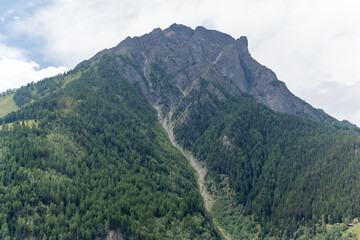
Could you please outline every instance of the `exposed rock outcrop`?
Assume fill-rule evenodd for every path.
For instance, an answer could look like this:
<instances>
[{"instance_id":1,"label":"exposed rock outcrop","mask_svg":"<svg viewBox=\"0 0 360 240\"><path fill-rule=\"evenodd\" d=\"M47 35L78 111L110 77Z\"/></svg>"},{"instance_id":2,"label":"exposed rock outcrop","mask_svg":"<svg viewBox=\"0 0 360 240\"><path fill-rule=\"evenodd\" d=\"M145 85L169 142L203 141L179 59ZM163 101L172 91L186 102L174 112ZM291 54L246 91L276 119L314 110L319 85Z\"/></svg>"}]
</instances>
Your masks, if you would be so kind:
<instances>
[{"instance_id":1,"label":"exposed rock outcrop","mask_svg":"<svg viewBox=\"0 0 360 240\"><path fill-rule=\"evenodd\" d=\"M162 106L162 112L166 115L170 110L170 106L175 106L186 101L180 101L191 92L199 88L200 79L217 83L217 86L212 86L210 90L221 99L225 98L219 87L234 95L249 94L258 102L266 105L276 111L292 114L323 122L333 122L332 118L320 110L315 109L308 104L291 93L283 82L279 81L274 72L254 60L248 50L248 39L243 36L236 40L229 35L213 30L208 30L203 27L198 27L194 30L183 25L174 24L165 30L155 29L151 32L140 37L127 38L114 48L103 50L90 59L81 63L78 67L88 64L106 54L115 54L120 56L118 62L122 74L131 82L138 83L146 96L152 104Z\"/></svg>"}]
</instances>

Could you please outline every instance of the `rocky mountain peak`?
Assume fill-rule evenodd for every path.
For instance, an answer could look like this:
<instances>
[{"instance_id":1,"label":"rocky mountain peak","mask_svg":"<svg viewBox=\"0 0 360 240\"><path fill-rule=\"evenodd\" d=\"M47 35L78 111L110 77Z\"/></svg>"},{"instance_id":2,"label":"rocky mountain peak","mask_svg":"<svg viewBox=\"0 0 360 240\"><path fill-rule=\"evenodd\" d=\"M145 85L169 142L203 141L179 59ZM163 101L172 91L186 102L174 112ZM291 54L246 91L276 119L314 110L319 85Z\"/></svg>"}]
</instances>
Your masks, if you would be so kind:
<instances>
[{"instance_id":1,"label":"rocky mountain peak","mask_svg":"<svg viewBox=\"0 0 360 240\"><path fill-rule=\"evenodd\" d=\"M302 116L319 121L332 121L331 117L320 111L313 108L308 104L295 96L289 91L284 83L278 80L274 72L262 65L252 58L248 49L248 40L245 36L235 39L229 35L215 30L209 30L201 26L194 29L180 24L174 24L164 30L157 28L149 33L139 37L127 38L114 48L101 51L89 60L84 62L79 65L87 64L106 54L113 54L125 56L133 63L132 67L128 65L128 61L121 61L123 74L133 82L137 82L151 103L155 105L163 105L165 113L169 111L170 105L175 108L178 103L198 86L200 79L217 83L226 91L232 94L239 95L246 93L251 95L257 102L262 103L276 111ZM134 69L135 64L138 68Z\"/></svg>"},{"instance_id":2,"label":"rocky mountain peak","mask_svg":"<svg viewBox=\"0 0 360 240\"><path fill-rule=\"evenodd\" d=\"M240 38L236 40L236 43L238 47L240 53L244 55L248 55L250 54L248 48L248 40L246 36L241 36Z\"/></svg>"},{"instance_id":3,"label":"rocky mountain peak","mask_svg":"<svg viewBox=\"0 0 360 240\"><path fill-rule=\"evenodd\" d=\"M248 40L246 36L241 36L238 40L240 43L241 44L245 46L247 49L248 47Z\"/></svg>"},{"instance_id":4,"label":"rocky mountain peak","mask_svg":"<svg viewBox=\"0 0 360 240\"><path fill-rule=\"evenodd\" d=\"M182 24L177 24L175 23L173 24L168 28L163 31L165 32L170 31L174 31L175 33L180 34L189 35L189 36L193 34L194 30L189 27L186 26Z\"/></svg>"}]
</instances>

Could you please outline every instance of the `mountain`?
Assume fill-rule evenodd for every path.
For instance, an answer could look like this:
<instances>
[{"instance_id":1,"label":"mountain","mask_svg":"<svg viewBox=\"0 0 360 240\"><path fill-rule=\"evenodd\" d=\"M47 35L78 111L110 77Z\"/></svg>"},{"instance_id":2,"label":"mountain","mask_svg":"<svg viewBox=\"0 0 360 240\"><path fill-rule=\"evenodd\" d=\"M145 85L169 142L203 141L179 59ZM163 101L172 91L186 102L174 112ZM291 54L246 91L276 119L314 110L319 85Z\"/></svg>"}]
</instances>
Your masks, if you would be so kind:
<instances>
[{"instance_id":1,"label":"mountain","mask_svg":"<svg viewBox=\"0 0 360 240\"><path fill-rule=\"evenodd\" d=\"M127 38L114 48L101 51L88 61L84 61L78 67L94 62L106 53L112 55L116 54L120 55L125 54L129 60L137 65L139 72L134 75L134 69L123 69L124 76L140 85L146 96L153 105L161 105L164 109L164 114L168 113L170 105L176 105L180 99L199 86L199 79L210 80L218 84L231 94L236 95L249 94L258 102L266 105L276 111L302 116L323 122L335 120L320 110L316 110L302 100L293 95L287 88L285 84L277 79L276 75L269 69L261 65L252 58L248 50L248 39L243 36L236 40L226 34L212 30L208 30L203 27L198 27L194 30L183 25L174 24L165 30L157 29L141 37ZM118 65L126 65L126 60Z\"/></svg>"},{"instance_id":2,"label":"mountain","mask_svg":"<svg viewBox=\"0 0 360 240\"><path fill-rule=\"evenodd\" d=\"M254 60L249 53L246 36L235 39L224 33L199 27L194 30L186 26L174 24L165 30L157 29L141 37L127 38L114 48L103 50L90 59L82 62L68 73L27 85L0 98L0 106L10 102L12 107L2 110L0 138L0 236L4 239L52 238L57 239L103 239L115 236L121 239L302 239L317 238L338 239L346 236L339 227L328 228L324 225L350 221L360 215L360 171L359 164L360 134L358 128L338 121L293 95L272 71Z\"/></svg>"},{"instance_id":3,"label":"mountain","mask_svg":"<svg viewBox=\"0 0 360 240\"><path fill-rule=\"evenodd\" d=\"M81 70L75 70L66 75L48 79L36 84L31 84L18 90L13 99L23 108L6 116L2 122L0 134L0 239L99 239L115 235L120 239L220 239L204 207L204 203L198 190L194 171L179 150L172 146L164 130L158 122L156 111L147 101L138 87L133 85L121 75L115 64L110 66L111 59L103 58L92 67ZM29 104L19 104L32 98L36 98Z\"/></svg>"}]
</instances>

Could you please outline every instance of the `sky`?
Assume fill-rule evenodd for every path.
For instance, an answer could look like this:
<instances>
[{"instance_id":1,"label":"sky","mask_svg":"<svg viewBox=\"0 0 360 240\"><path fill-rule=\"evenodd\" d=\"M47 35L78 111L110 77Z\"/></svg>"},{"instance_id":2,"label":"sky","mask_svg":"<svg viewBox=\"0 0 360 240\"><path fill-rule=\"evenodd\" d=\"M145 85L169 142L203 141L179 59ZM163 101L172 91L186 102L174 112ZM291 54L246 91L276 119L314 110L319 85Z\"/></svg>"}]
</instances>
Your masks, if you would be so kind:
<instances>
[{"instance_id":1,"label":"sky","mask_svg":"<svg viewBox=\"0 0 360 240\"><path fill-rule=\"evenodd\" d=\"M140 36L158 27L165 29L173 23L183 24L193 28L202 26L229 34L235 38L247 35L249 42L249 49L253 57L262 64L273 70L281 81L285 82L289 90L315 107L321 109L340 120L345 119L360 126L360 13L360 0L304 0L300 1L282 0L142 0L135 1L131 0L0 0L0 92L67 71L73 68L80 62L91 57L104 48L111 48L127 37Z\"/></svg>"}]
</instances>

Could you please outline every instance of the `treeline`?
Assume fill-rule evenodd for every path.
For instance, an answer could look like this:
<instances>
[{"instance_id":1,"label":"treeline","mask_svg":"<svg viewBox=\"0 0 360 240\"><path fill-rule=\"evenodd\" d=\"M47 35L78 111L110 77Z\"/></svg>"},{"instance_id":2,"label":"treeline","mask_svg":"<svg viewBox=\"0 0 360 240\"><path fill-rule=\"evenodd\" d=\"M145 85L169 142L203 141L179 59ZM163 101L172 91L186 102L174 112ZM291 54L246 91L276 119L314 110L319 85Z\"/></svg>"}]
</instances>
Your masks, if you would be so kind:
<instances>
[{"instance_id":1,"label":"treeline","mask_svg":"<svg viewBox=\"0 0 360 240\"><path fill-rule=\"evenodd\" d=\"M0 97L3 97L11 94L15 92L17 90L15 89L9 89L0 93Z\"/></svg>"},{"instance_id":2,"label":"treeline","mask_svg":"<svg viewBox=\"0 0 360 240\"><path fill-rule=\"evenodd\" d=\"M67 84L67 79L75 80L75 78L71 79L71 75L76 75L79 73L79 69L74 69L76 70L69 71L62 74L58 74L57 76L42 79L41 81L28 83L26 86L23 86L18 89L14 89L13 92L15 92L14 96L14 100L17 106L22 107L27 104L37 100L41 98L58 90L63 87Z\"/></svg>"},{"instance_id":3,"label":"treeline","mask_svg":"<svg viewBox=\"0 0 360 240\"><path fill-rule=\"evenodd\" d=\"M93 239L106 236L111 229L122 234L125 239L215 239L220 238L206 213L202 199L198 191L193 170L179 151L172 146L164 131L157 122L155 111L145 99L138 88L132 85L121 76L113 64L115 58L107 56L101 59L96 67L89 66L80 78L32 103L28 104L18 111L5 117L2 121L7 123L31 119L38 119L38 127L31 127L19 124L11 130L0 132L0 239ZM40 86L36 86L38 94Z\"/></svg>"}]
</instances>

